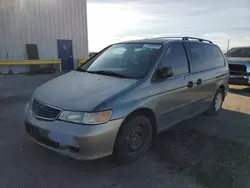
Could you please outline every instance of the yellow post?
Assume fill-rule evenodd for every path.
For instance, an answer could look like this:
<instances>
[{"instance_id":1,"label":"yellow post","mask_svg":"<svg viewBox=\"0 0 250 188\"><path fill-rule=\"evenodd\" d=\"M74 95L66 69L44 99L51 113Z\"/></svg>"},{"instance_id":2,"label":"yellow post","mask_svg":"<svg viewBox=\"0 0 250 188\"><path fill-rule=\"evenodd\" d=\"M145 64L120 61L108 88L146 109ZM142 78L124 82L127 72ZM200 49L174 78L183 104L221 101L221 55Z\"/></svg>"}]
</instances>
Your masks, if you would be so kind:
<instances>
[{"instance_id":1,"label":"yellow post","mask_svg":"<svg viewBox=\"0 0 250 188\"><path fill-rule=\"evenodd\" d=\"M59 72L62 72L62 67L60 62L59 65Z\"/></svg>"},{"instance_id":2,"label":"yellow post","mask_svg":"<svg viewBox=\"0 0 250 188\"><path fill-rule=\"evenodd\" d=\"M87 59L78 59L78 67L79 67L87 61Z\"/></svg>"}]
</instances>

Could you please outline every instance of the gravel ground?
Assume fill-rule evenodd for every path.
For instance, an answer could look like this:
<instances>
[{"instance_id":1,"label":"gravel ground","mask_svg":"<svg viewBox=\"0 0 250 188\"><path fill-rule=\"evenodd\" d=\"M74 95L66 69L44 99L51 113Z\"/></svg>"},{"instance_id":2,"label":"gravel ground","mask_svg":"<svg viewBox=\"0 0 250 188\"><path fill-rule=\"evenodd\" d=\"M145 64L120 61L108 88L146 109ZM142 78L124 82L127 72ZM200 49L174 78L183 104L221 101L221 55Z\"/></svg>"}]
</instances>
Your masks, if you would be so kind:
<instances>
[{"instance_id":1,"label":"gravel ground","mask_svg":"<svg viewBox=\"0 0 250 188\"><path fill-rule=\"evenodd\" d=\"M250 170L250 99L250 89L239 87L232 87L223 107L223 110L218 117L199 116L181 123L175 126L170 130L160 136L158 140L149 150L144 157L134 164L122 166L118 166L113 162L111 157L93 161L78 161L58 154L36 145L24 131L23 116L23 111L24 105L28 100L31 93L37 86L58 75L44 75L36 76L14 75L0 75L0 188L5 188L61 187L85 187L102 188L145 187L159 188L163 187L180 188L250 188L250 182L249 176Z\"/></svg>"}]
</instances>

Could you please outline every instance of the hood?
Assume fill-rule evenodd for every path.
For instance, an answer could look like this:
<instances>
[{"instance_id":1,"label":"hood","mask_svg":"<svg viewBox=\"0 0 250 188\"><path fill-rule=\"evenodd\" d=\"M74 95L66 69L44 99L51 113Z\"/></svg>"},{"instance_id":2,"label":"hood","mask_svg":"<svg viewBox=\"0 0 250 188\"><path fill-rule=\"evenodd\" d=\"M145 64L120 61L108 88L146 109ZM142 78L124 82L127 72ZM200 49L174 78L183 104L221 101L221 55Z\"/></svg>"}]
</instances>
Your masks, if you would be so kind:
<instances>
[{"instance_id":1,"label":"hood","mask_svg":"<svg viewBox=\"0 0 250 188\"><path fill-rule=\"evenodd\" d=\"M228 57L226 58L229 64L238 64L239 63L241 64L244 63L242 64L246 63L250 63L250 58L235 57Z\"/></svg>"},{"instance_id":2,"label":"hood","mask_svg":"<svg viewBox=\"0 0 250 188\"><path fill-rule=\"evenodd\" d=\"M71 71L44 84L35 90L33 97L42 102L61 108L66 110L85 111L91 111L98 105L106 99L110 98L117 93L125 89L135 83L138 80L130 79L126 79L108 76L75 71Z\"/></svg>"}]
</instances>

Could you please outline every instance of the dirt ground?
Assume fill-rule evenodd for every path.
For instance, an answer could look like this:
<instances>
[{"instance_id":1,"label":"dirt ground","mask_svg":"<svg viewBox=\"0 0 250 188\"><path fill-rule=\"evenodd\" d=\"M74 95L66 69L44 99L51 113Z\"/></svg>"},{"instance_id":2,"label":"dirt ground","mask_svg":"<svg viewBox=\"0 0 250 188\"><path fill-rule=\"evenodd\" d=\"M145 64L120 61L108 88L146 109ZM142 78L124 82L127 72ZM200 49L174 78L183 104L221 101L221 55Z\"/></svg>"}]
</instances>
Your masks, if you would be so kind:
<instances>
[{"instance_id":1,"label":"dirt ground","mask_svg":"<svg viewBox=\"0 0 250 188\"><path fill-rule=\"evenodd\" d=\"M132 187L173 188L250 188L250 116L250 89L236 86L230 88L230 92L225 101L221 115L214 117L210 117L201 115L181 123L175 126L170 130L160 136L158 140L149 150L144 157L134 164L122 166L118 166L113 162L111 157L93 161L78 161L58 154L36 145L24 131L23 114L23 109L33 90L41 84L58 75L44 75L36 76L14 75L0 75L0 188L20 188L69 187L114 188Z\"/></svg>"}]
</instances>

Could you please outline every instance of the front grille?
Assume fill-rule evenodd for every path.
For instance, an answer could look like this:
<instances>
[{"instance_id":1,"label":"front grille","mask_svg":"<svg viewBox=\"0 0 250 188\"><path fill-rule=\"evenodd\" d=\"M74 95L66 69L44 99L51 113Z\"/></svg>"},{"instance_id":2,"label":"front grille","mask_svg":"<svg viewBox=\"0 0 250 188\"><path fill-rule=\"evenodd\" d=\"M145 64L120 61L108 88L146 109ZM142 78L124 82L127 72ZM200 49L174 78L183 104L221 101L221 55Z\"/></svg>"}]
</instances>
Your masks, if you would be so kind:
<instances>
[{"instance_id":1,"label":"front grille","mask_svg":"<svg viewBox=\"0 0 250 188\"><path fill-rule=\"evenodd\" d=\"M231 64L229 64L230 73L235 73L235 74L239 73L243 73L247 72L247 69L245 65Z\"/></svg>"},{"instance_id":2,"label":"front grille","mask_svg":"<svg viewBox=\"0 0 250 188\"><path fill-rule=\"evenodd\" d=\"M32 108L33 112L34 113L36 117L43 119L49 120L53 120L57 118L61 112L61 109L56 108L42 103L34 99L32 104Z\"/></svg>"}]
</instances>

